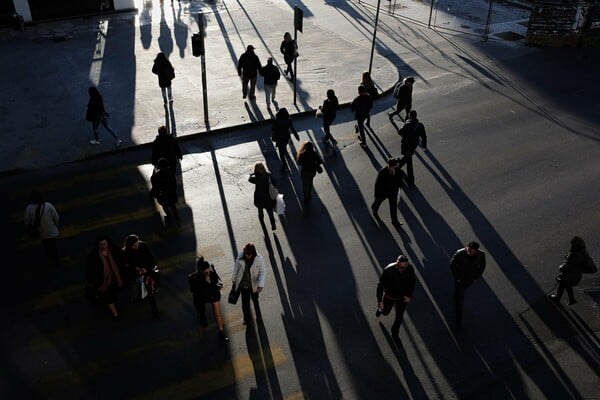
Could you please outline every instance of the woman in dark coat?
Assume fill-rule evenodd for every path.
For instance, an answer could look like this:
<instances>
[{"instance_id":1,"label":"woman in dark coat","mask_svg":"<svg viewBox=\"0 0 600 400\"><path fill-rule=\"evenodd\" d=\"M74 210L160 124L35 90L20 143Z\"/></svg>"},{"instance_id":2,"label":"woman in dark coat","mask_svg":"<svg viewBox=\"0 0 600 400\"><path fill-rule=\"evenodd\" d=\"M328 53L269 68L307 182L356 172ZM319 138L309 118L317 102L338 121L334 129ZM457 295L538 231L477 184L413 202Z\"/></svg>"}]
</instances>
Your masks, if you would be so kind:
<instances>
[{"instance_id":1,"label":"woman in dark coat","mask_svg":"<svg viewBox=\"0 0 600 400\"><path fill-rule=\"evenodd\" d=\"M297 162L300 166L303 189L304 204L305 208L309 208L311 204L312 191L313 185L313 180L317 172L320 173L324 171L321 166L322 162L321 158L315 150L313 144L307 141L302 144L298 152Z\"/></svg>"},{"instance_id":2,"label":"woman in dark coat","mask_svg":"<svg viewBox=\"0 0 600 400\"><path fill-rule=\"evenodd\" d=\"M172 103L173 101L171 85L171 81L175 78L175 74L173 66L167 58L165 54L161 52L162 53L158 53L154 61L152 72L158 76L159 86L160 87L165 107L167 106L167 102Z\"/></svg>"},{"instance_id":3,"label":"woman in dark coat","mask_svg":"<svg viewBox=\"0 0 600 400\"><path fill-rule=\"evenodd\" d=\"M96 145L100 144L97 129L101 123L115 140L118 148L122 142L108 123L108 114L105 109L102 96L101 95L96 87L89 87L88 92L90 98L87 106L86 117L87 121L91 122L94 139L90 140L90 144Z\"/></svg>"},{"instance_id":4,"label":"woman in dark coat","mask_svg":"<svg viewBox=\"0 0 600 400\"><path fill-rule=\"evenodd\" d=\"M157 167L151 178L151 183L152 187L150 193L162 207L165 214L165 225L171 223L174 219L178 224L180 220L176 205L178 201L178 197L176 187L177 185L174 173L171 170L169 163L165 158L158 159Z\"/></svg>"},{"instance_id":5,"label":"woman in dark coat","mask_svg":"<svg viewBox=\"0 0 600 400\"><path fill-rule=\"evenodd\" d=\"M287 109L284 107L277 112L275 120L272 127L272 139L278 150L283 172L289 171L286 161L287 151L287 146L289 143L293 126Z\"/></svg>"},{"instance_id":6,"label":"woman in dark coat","mask_svg":"<svg viewBox=\"0 0 600 400\"><path fill-rule=\"evenodd\" d=\"M176 172L177 160L182 160L182 153L176 139L168 130L166 126L160 126L158 129L158 134L155 138L152 145L152 165L157 166L159 159L164 158L169 162L169 165L173 174Z\"/></svg>"},{"instance_id":7,"label":"woman in dark coat","mask_svg":"<svg viewBox=\"0 0 600 400\"><path fill-rule=\"evenodd\" d=\"M568 297L568 304L572 305L576 303L574 296L572 287L577 286L582 277L582 271L589 256L585 243L582 238L576 236L572 238L570 245L570 249L565 257L565 261L559 268L559 273L556 279L558 286L556 294L548 296L554 301L559 302L565 290L566 290Z\"/></svg>"},{"instance_id":8,"label":"woman in dark coat","mask_svg":"<svg viewBox=\"0 0 600 400\"><path fill-rule=\"evenodd\" d=\"M286 70L284 71L286 75L290 74L290 79L293 83L294 79L294 72L292 66L293 61L297 56L297 49L298 49L296 41L292 39L290 32L285 32L283 41L281 42L280 49L281 52L284 56L284 60L287 66Z\"/></svg>"},{"instance_id":9,"label":"woman in dark coat","mask_svg":"<svg viewBox=\"0 0 600 400\"><path fill-rule=\"evenodd\" d=\"M123 266L121 249L116 245L105 235L99 235L96 240L96 247L88 254L86 265L87 284L95 294L95 297L98 302L106 305L114 318L118 318L118 313L115 306L116 298L119 289L123 287L124 282L121 276L121 271Z\"/></svg>"},{"instance_id":10,"label":"woman in dark coat","mask_svg":"<svg viewBox=\"0 0 600 400\"><path fill-rule=\"evenodd\" d=\"M336 113L339 106L339 103L334 91L335 90L329 89L327 92L327 97L323 103L324 104L318 108L322 111L323 123L323 128L325 135L322 140L326 147L331 144L335 150L337 144L337 140L334 139L330 132L330 127L332 123L336 117Z\"/></svg>"},{"instance_id":11,"label":"woman in dark coat","mask_svg":"<svg viewBox=\"0 0 600 400\"><path fill-rule=\"evenodd\" d=\"M198 315L200 327L199 331L202 335L204 329L209 325L206 316L206 303L211 304L218 331L218 335L221 340L225 342L230 341L224 331L224 326L220 308L221 290L223 284L213 265L206 262L202 256L197 260L196 271L189 275L189 286L193 296L193 303Z\"/></svg>"},{"instance_id":12,"label":"woman in dark coat","mask_svg":"<svg viewBox=\"0 0 600 400\"><path fill-rule=\"evenodd\" d=\"M142 284L145 284L147 278L154 280L153 272L156 265L154 257L148 245L144 242L140 240L139 236L132 234L126 238L123 248L124 258L124 268L130 281L142 276ZM152 314L155 318L159 317L156 300L156 291L151 288L147 288ZM140 290L140 286L134 285L132 290ZM137 293L133 295L137 296Z\"/></svg>"},{"instance_id":13,"label":"woman in dark coat","mask_svg":"<svg viewBox=\"0 0 600 400\"><path fill-rule=\"evenodd\" d=\"M276 230L276 223L274 217L273 209L276 201L271 198L269 187L269 182L271 182L271 175L266 170L265 166L260 161L254 165L254 171L249 178L249 182L255 184L254 199L254 204L258 210L258 215L262 223L264 216L263 210L266 210L271 224L272 230Z\"/></svg>"}]
</instances>

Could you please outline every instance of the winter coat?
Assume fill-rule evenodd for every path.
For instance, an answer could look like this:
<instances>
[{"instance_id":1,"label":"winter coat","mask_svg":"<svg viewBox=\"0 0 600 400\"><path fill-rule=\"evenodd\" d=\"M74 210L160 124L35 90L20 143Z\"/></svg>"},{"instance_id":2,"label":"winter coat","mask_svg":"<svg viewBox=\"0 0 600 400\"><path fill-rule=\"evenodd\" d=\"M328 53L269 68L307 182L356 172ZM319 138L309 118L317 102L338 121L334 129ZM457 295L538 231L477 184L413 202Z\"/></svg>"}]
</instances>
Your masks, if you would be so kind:
<instances>
[{"instance_id":1,"label":"winter coat","mask_svg":"<svg viewBox=\"0 0 600 400\"><path fill-rule=\"evenodd\" d=\"M266 279L266 268L263 257L259 254L257 254L250 268L250 275L252 287L252 291L256 292L258 287L264 288ZM234 264L232 276L232 281L237 289L242 280L245 268L245 263L244 254L243 251L238 254Z\"/></svg>"},{"instance_id":2,"label":"winter coat","mask_svg":"<svg viewBox=\"0 0 600 400\"><path fill-rule=\"evenodd\" d=\"M254 205L259 208L273 209L275 202L271 199L269 189L269 182L272 178L268 173L264 175L259 175L251 174L248 182L255 184L254 197Z\"/></svg>"},{"instance_id":3,"label":"winter coat","mask_svg":"<svg viewBox=\"0 0 600 400\"><path fill-rule=\"evenodd\" d=\"M413 266L408 264L405 270L401 272L398 268L396 263L392 263L385 267L378 284L376 296L378 302L382 302L384 294L388 297L398 300L402 299L404 296L412 298L416 282L416 278Z\"/></svg>"},{"instance_id":4,"label":"winter coat","mask_svg":"<svg viewBox=\"0 0 600 400\"><path fill-rule=\"evenodd\" d=\"M559 273L556 280L568 286L576 286L582 280L582 268L587 261L588 254L586 248L581 248L569 252L565 257L565 261L559 268Z\"/></svg>"},{"instance_id":5,"label":"winter coat","mask_svg":"<svg viewBox=\"0 0 600 400\"><path fill-rule=\"evenodd\" d=\"M401 142L401 154L414 154L418 146L420 139L422 147L427 148L427 137L425 129L422 123L421 124L417 118L413 119L409 119L398 131L399 135L402 137Z\"/></svg>"},{"instance_id":6,"label":"winter coat","mask_svg":"<svg viewBox=\"0 0 600 400\"><path fill-rule=\"evenodd\" d=\"M367 118L372 107L373 103L371 96L367 93L363 93L354 99L351 105L351 109L354 113L357 120Z\"/></svg>"},{"instance_id":7,"label":"winter coat","mask_svg":"<svg viewBox=\"0 0 600 400\"><path fill-rule=\"evenodd\" d=\"M409 87L407 84L402 83L399 89L399 96L397 99L397 109L402 110L407 108L410 110L412 107L412 86Z\"/></svg>"},{"instance_id":8,"label":"winter coat","mask_svg":"<svg viewBox=\"0 0 600 400\"><path fill-rule=\"evenodd\" d=\"M284 60L286 64L288 64L292 63L297 56L296 57L297 51L297 45L295 41L293 40L287 41L283 40L281 43L280 48L281 53L284 55Z\"/></svg>"},{"instance_id":9,"label":"winter coat","mask_svg":"<svg viewBox=\"0 0 600 400\"><path fill-rule=\"evenodd\" d=\"M261 71L261 64L259 59L257 55L251 50L245 52L240 58L237 65L238 75L244 78L256 78L260 69Z\"/></svg>"},{"instance_id":10,"label":"winter coat","mask_svg":"<svg viewBox=\"0 0 600 400\"><path fill-rule=\"evenodd\" d=\"M271 64L268 64L262 68L262 74L264 78L264 85L276 85L278 80L280 79L280 74L279 70L275 65Z\"/></svg>"},{"instance_id":11,"label":"winter coat","mask_svg":"<svg viewBox=\"0 0 600 400\"><path fill-rule=\"evenodd\" d=\"M152 144L152 164L156 166L160 158L166 158L169 162L169 166L174 174L176 169L177 159L182 160L182 153L175 137L171 134L158 134Z\"/></svg>"},{"instance_id":12,"label":"winter coat","mask_svg":"<svg viewBox=\"0 0 600 400\"><path fill-rule=\"evenodd\" d=\"M158 76L159 83L159 87L164 88L171 86L171 81L175 78L175 74L174 69L172 65L169 60L159 60L154 60L154 66L153 64L152 72Z\"/></svg>"},{"instance_id":13,"label":"winter coat","mask_svg":"<svg viewBox=\"0 0 600 400\"><path fill-rule=\"evenodd\" d=\"M116 294L119 288L117 280L113 281L111 286L104 292L101 293L97 291L103 284L105 279L104 272L104 265L97 248L94 248L88 255L86 259L86 280L88 285L96 291L98 296L97 300L103 304L113 304L116 300ZM124 267L121 249L113 243L109 242L109 251L117 267L118 273L122 278L123 265Z\"/></svg>"},{"instance_id":14,"label":"winter coat","mask_svg":"<svg viewBox=\"0 0 600 400\"><path fill-rule=\"evenodd\" d=\"M464 248L457 251L452 258L450 264L453 277L455 281L459 281L463 285L469 285L482 276L486 266L486 262L485 253L478 249L475 255L471 256L467 253L467 248Z\"/></svg>"},{"instance_id":15,"label":"winter coat","mask_svg":"<svg viewBox=\"0 0 600 400\"><path fill-rule=\"evenodd\" d=\"M290 140L292 125L291 119L275 119L272 128L272 139L275 143L277 147L283 147L287 146Z\"/></svg>"},{"instance_id":16,"label":"winter coat","mask_svg":"<svg viewBox=\"0 0 600 400\"><path fill-rule=\"evenodd\" d=\"M397 196L399 190L402 183L402 176L401 172L399 168L394 167L394 173L392 173L387 165L379 170L376 180L374 194L376 198L387 198L391 196Z\"/></svg>"},{"instance_id":17,"label":"winter coat","mask_svg":"<svg viewBox=\"0 0 600 400\"><path fill-rule=\"evenodd\" d=\"M301 168L301 175L306 176L310 176L314 177L317 172L323 172L321 165L322 161L319 155L313 150L311 151L306 151L300 155L297 161Z\"/></svg>"},{"instance_id":18,"label":"winter coat","mask_svg":"<svg viewBox=\"0 0 600 400\"><path fill-rule=\"evenodd\" d=\"M59 237L59 216L54 206L48 202L44 202L41 210L40 208L41 215L38 230L41 239L47 239ZM33 225L36 217L36 213L38 209L38 204L32 203L25 208L24 219L25 226Z\"/></svg>"},{"instance_id":19,"label":"winter coat","mask_svg":"<svg viewBox=\"0 0 600 400\"><path fill-rule=\"evenodd\" d=\"M331 124L336 117L336 113L339 106L339 103L337 97L332 98L334 99L328 99L330 98L325 99L321 108L323 119L326 124Z\"/></svg>"},{"instance_id":20,"label":"winter coat","mask_svg":"<svg viewBox=\"0 0 600 400\"><path fill-rule=\"evenodd\" d=\"M210 266L209 281L207 281L202 273L197 270L188 276L189 288L193 296L194 305L199 306L205 303L211 303L220 301L221 297L221 289L223 285L222 282L213 265Z\"/></svg>"},{"instance_id":21,"label":"winter coat","mask_svg":"<svg viewBox=\"0 0 600 400\"><path fill-rule=\"evenodd\" d=\"M92 122L98 122L107 114L104 107L103 100L102 96L90 96L90 98L87 107L86 116L86 120Z\"/></svg>"},{"instance_id":22,"label":"winter coat","mask_svg":"<svg viewBox=\"0 0 600 400\"><path fill-rule=\"evenodd\" d=\"M145 268L150 273L156 265L154 257L149 247L146 243L139 241L139 246L137 250L130 248L125 250L123 255L124 263L124 278L129 281L139 275L138 269Z\"/></svg>"},{"instance_id":23,"label":"winter coat","mask_svg":"<svg viewBox=\"0 0 600 400\"><path fill-rule=\"evenodd\" d=\"M170 168L163 168L154 172L151 178L151 183L152 187L150 193L158 202L161 206L177 204L178 198L176 187L177 187L176 179Z\"/></svg>"}]
</instances>

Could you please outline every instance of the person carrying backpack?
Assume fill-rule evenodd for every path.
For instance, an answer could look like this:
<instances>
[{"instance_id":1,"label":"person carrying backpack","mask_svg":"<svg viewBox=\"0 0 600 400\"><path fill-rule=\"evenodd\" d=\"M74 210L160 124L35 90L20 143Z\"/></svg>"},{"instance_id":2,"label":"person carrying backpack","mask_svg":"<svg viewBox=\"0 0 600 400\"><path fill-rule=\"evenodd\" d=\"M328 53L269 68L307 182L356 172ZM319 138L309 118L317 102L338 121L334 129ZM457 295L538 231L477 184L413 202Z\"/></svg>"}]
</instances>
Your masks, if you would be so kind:
<instances>
[{"instance_id":1,"label":"person carrying backpack","mask_svg":"<svg viewBox=\"0 0 600 400\"><path fill-rule=\"evenodd\" d=\"M393 122L394 115L398 115L402 121L409 117L409 113L412 108L412 95L413 85L415 80L414 77L410 76L397 83L394 89L393 94L396 99L396 110L392 112L388 113L388 115L390 122ZM404 119L399 115L402 110L406 110L406 115Z\"/></svg>"}]
</instances>

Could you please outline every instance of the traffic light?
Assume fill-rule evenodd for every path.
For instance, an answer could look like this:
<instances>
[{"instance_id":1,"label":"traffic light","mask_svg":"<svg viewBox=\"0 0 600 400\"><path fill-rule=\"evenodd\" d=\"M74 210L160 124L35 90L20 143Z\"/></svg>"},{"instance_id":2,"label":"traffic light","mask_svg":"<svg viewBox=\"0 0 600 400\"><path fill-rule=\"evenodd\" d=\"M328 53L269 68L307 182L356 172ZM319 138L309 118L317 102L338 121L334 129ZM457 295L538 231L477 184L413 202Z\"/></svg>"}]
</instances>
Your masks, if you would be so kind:
<instances>
[{"instance_id":1,"label":"traffic light","mask_svg":"<svg viewBox=\"0 0 600 400\"><path fill-rule=\"evenodd\" d=\"M197 33L192 35L192 50L193 56L198 57L199 57L205 54L204 43L204 38L202 34Z\"/></svg>"}]
</instances>

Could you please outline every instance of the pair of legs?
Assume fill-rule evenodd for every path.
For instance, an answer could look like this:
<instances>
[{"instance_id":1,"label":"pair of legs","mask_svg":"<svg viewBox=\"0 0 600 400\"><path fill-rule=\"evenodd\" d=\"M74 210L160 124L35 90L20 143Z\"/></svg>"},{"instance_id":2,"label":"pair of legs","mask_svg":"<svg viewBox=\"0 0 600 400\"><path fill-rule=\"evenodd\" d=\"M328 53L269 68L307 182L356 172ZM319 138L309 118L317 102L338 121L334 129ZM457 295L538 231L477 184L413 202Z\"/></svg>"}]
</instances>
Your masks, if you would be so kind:
<instances>
[{"instance_id":1,"label":"pair of legs","mask_svg":"<svg viewBox=\"0 0 600 400\"><path fill-rule=\"evenodd\" d=\"M264 84L266 102L267 106L270 106L271 102L271 98L274 102L275 101L276 93L276 85L270 85Z\"/></svg>"},{"instance_id":2,"label":"pair of legs","mask_svg":"<svg viewBox=\"0 0 600 400\"><path fill-rule=\"evenodd\" d=\"M362 146L366 146L365 127L364 128L365 121L367 117L357 117L356 122L356 124L358 128L358 132L360 137L361 143Z\"/></svg>"},{"instance_id":3,"label":"pair of legs","mask_svg":"<svg viewBox=\"0 0 600 400\"><path fill-rule=\"evenodd\" d=\"M179 223L180 219L178 213L176 205L176 203L166 203L161 205L162 208L165 213L165 223L171 222L174 220Z\"/></svg>"},{"instance_id":4,"label":"pair of legs","mask_svg":"<svg viewBox=\"0 0 600 400\"><path fill-rule=\"evenodd\" d=\"M401 168L406 164L407 166L407 182L409 186L414 186L414 174L412 158L413 154L414 153L410 152L403 155L403 156L399 163L398 167Z\"/></svg>"},{"instance_id":5,"label":"pair of legs","mask_svg":"<svg viewBox=\"0 0 600 400\"><path fill-rule=\"evenodd\" d=\"M248 96L251 100L255 98L255 90L257 77L247 78L249 77L243 77L242 80L242 86L243 98L245 98ZM249 91L248 88L248 83L250 86Z\"/></svg>"},{"instance_id":6,"label":"pair of legs","mask_svg":"<svg viewBox=\"0 0 600 400\"><path fill-rule=\"evenodd\" d=\"M454 296L455 316L456 326L459 330L462 325L463 310L464 302L464 298L466 289L471 285L467 284L455 282L455 292Z\"/></svg>"},{"instance_id":7,"label":"pair of legs","mask_svg":"<svg viewBox=\"0 0 600 400\"><path fill-rule=\"evenodd\" d=\"M305 207L310 207L312 195L313 187L313 180L315 175L311 173L307 173L303 171L301 173L301 177L303 189L303 202Z\"/></svg>"},{"instance_id":8,"label":"pair of legs","mask_svg":"<svg viewBox=\"0 0 600 400\"><path fill-rule=\"evenodd\" d=\"M395 300L384 296L383 301L383 308L380 313L385 316L389 315L393 306L395 305L396 312L394 321L391 328L391 332L394 339L399 339L399 331L403 318L404 313L406 309L407 303L405 303L403 299Z\"/></svg>"},{"instance_id":9,"label":"pair of legs","mask_svg":"<svg viewBox=\"0 0 600 400\"><path fill-rule=\"evenodd\" d=\"M265 208L259 207L258 210L258 215L261 222L264 218L264 214L263 210L266 210L271 224L272 229L275 230L276 226L276 222L274 216L273 208Z\"/></svg>"},{"instance_id":10,"label":"pair of legs","mask_svg":"<svg viewBox=\"0 0 600 400\"><path fill-rule=\"evenodd\" d=\"M293 60L288 63L286 63L286 67L287 65L285 72L286 75L290 74L290 77L293 82L294 77L294 73L292 65L293 61Z\"/></svg>"},{"instance_id":11,"label":"pair of legs","mask_svg":"<svg viewBox=\"0 0 600 400\"><path fill-rule=\"evenodd\" d=\"M99 139L97 129L101 123L104 127L119 144L120 140L112 128L108 123L108 118L104 117L99 120L95 121L92 121L92 129L94 137L94 141L99 143Z\"/></svg>"},{"instance_id":12,"label":"pair of legs","mask_svg":"<svg viewBox=\"0 0 600 400\"><path fill-rule=\"evenodd\" d=\"M258 292L253 292L252 288L240 288L241 292L242 311L243 311L244 324L249 324L252 320L251 312L250 307L250 299L254 303L254 307L258 319L260 316L260 310L258 302L259 296Z\"/></svg>"},{"instance_id":13,"label":"pair of legs","mask_svg":"<svg viewBox=\"0 0 600 400\"><path fill-rule=\"evenodd\" d=\"M331 134L330 129L331 123L332 125L333 120L328 119L324 119L323 128L325 134L323 138L323 142L326 144L332 143L330 144L334 146L337 145L337 141L335 140Z\"/></svg>"},{"instance_id":14,"label":"pair of legs","mask_svg":"<svg viewBox=\"0 0 600 400\"><path fill-rule=\"evenodd\" d=\"M408 116L411 109L411 105L402 103L399 101L397 101L396 106L396 110L387 114L391 122L392 120L394 115L398 115L401 119L403 121L405 121ZM400 114L403 109L406 113L404 118L401 117Z\"/></svg>"},{"instance_id":15,"label":"pair of legs","mask_svg":"<svg viewBox=\"0 0 600 400\"><path fill-rule=\"evenodd\" d=\"M277 147L279 155L280 160L282 165L282 171L287 171L288 169L287 163L286 160L286 156L288 155L287 150L287 144L285 145L278 145Z\"/></svg>"},{"instance_id":16,"label":"pair of legs","mask_svg":"<svg viewBox=\"0 0 600 400\"><path fill-rule=\"evenodd\" d=\"M389 203L391 220L394 225L399 223L397 216L397 193L393 194L390 194L386 196L376 196L371 208L375 217L379 218L378 214L378 210L383 201L387 199Z\"/></svg>"},{"instance_id":17,"label":"pair of legs","mask_svg":"<svg viewBox=\"0 0 600 400\"><path fill-rule=\"evenodd\" d=\"M559 302L565 290L567 292L568 298L568 304L571 305L576 303L572 286L566 284L562 281L559 281L557 291L555 295L551 296L551 298Z\"/></svg>"},{"instance_id":18,"label":"pair of legs","mask_svg":"<svg viewBox=\"0 0 600 400\"><path fill-rule=\"evenodd\" d=\"M208 321L206 315L206 303L195 301L194 303L197 313L200 327L205 329L208 325ZM220 302L216 301L210 303L216 323L218 331L220 334L224 332L224 326L220 308Z\"/></svg>"},{"instance_id":19,"label":"pair of legs","mask_svg":"<svg viewBox=\"0 0 600 400\"><path fill-rule=\"evenodd\" d=\"M168 102L173 102L172 91L172 89L170 85L166 87L161 87L161 91L163 99L164 105L167 105Z\"/></svg>"},{"instance_id":20,"label":"pair of legs","mask_svg":"<svg viewBox=\"0 0 600 400\"><path fill-rule=\"evenodd\" d=\"M47 239L42 239L42 243L44 248L45 254L49 261L57 268L60 266L59 257L57 246L57 238L45 238Z\"/></svg>"}]
</instances>

